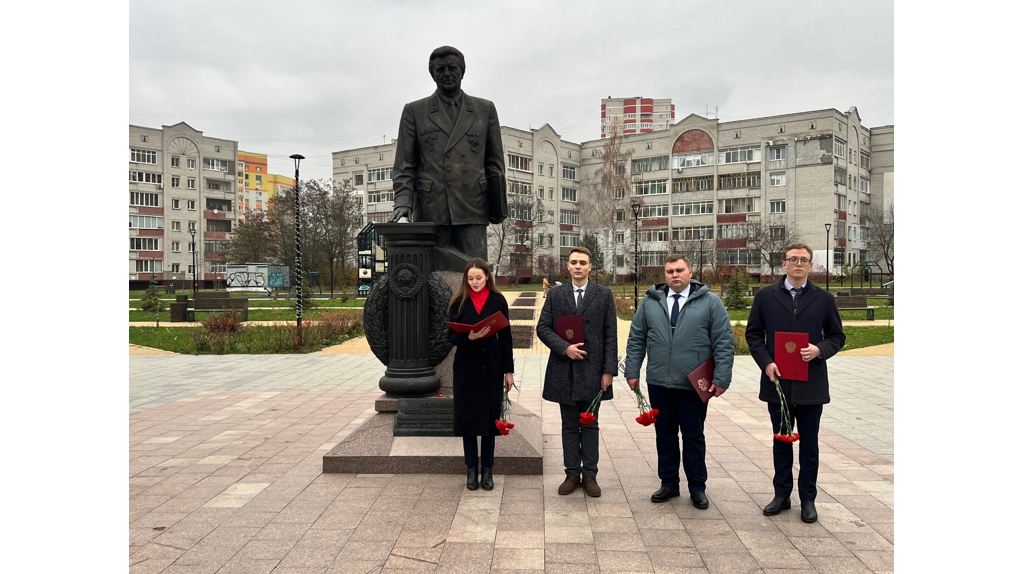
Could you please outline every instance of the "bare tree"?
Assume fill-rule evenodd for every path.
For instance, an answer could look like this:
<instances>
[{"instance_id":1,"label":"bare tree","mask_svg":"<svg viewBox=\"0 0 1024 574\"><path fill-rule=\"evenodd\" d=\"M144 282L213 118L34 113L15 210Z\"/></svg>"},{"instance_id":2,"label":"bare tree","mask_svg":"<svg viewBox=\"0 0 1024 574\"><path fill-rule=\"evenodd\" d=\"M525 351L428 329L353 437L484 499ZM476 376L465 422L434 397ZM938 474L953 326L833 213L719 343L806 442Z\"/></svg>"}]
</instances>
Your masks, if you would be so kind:
<instances>
[{"instance_id":1,"label":"bare tree","mask_svg":"<svg viewBox=\"0 0 1024 574\"><path fill-rule=\"evenodd\" d=\"M310 180L303 185L303 195L308 211L308 226L304 232L304 243L307 236L316 248L311 251L310 261L321 271L326 268L329 277L331 294L333 299L336 283L336 270L340 264L342 279L346 276L345 270L347 263L354 261L356 234L361 226L362 218L357 196L352 193L352 189L346 189L331 180Z\"/></svg>"},{"instance_id":2,"label":"bare tree","mask_svg":"<svg viewBox=\"0 0 1024 574\"><path fill-rule=\"evenodd\" d=\"M774 281L776 269L781 267L784 248L791 243L801 241L794 223L781 214L755 218L752 222L748 216L748 224L747 248L758 251L763 262L762 267L767 266L770 271L770 275Z\"/></svg>"},{"instance_id":3,"label":"bare tree","mask_svg":"<svg viewBox=\"0 0 1024 574\"><path fill-rule=\"evenodd\" d=\"M508 277L510 282L518 277L519 271L530 267L527 263L534 250L535 232L534 225L542 212L542 206L529 191L519 192L519 188L515 188L506 195L510 215L501 223L490 225L488 231L489 255L499 274Z\"/></svg>"},{"instance_id":4,"label":"bare tree","mask_svg":"<svg viewBox=\"0 0 1024 574\"><path fill-rule=\"evenodd\" d=\"M894 272L894 202L889 202L886 207L874 206L869 210L870 229L869 234L869 254L875 262L883 263L891 277Z\"/></svg>"},{"instance_id":5,"label":"bare tree","mask_svg":"<svg viewBox=\"0 0 1024 574\"><path fill-rule=\"evenodd\" d=\"M226 247L226 259L228 263L238 264L245 263L260 263L269 262L274 258L275 252L270 222L259 214L253 214L252 216L243 220L236 225L233 235Z\"/></svg>"},{"instance_id":6,"label":"bare tree","mask_svg":"<svg viewBox=\"0 0 1024 574\"><path fill-rule=\"evenodd\" d=\"M584 175L581 181L581 194L584 199L579 202L582 224L585 229L600 230L607 230L604 235L598 234L603 243L603 249L609 257L613 284L615 281L617 268L616 263L619 255L623 255L625 261L632 261L632 250L628 249L625 238L631 227L632 212L631 207L631 178L628 171L628 166L633 154L632 150L623 148L622 126L620 121L614 120L609 127L606 139L601 151L601 164L592 172Z\"/></svg>"}]
</instances>

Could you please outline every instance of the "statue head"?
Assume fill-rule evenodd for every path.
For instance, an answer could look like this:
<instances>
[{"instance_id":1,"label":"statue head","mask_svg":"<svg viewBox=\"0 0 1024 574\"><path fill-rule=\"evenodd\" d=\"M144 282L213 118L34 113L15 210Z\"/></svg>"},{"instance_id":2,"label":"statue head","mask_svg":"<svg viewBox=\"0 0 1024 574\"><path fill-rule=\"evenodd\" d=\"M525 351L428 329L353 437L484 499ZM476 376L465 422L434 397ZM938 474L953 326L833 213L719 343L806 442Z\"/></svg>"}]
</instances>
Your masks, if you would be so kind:
<instances>
[{"instance_id":1,"label":"statue head","mask_svg":"<svg viewBox=\"0 0 1024 574\"><path fill-rule=\"evenodd\" d=\"M466 67L463 54L456 48L449 46L443 46L436 49L431 53L428 63L428 69L440 92L446 96L451 97L458 95L461 89L461 82L464 76Z\"/></svg>"}]
</instances>

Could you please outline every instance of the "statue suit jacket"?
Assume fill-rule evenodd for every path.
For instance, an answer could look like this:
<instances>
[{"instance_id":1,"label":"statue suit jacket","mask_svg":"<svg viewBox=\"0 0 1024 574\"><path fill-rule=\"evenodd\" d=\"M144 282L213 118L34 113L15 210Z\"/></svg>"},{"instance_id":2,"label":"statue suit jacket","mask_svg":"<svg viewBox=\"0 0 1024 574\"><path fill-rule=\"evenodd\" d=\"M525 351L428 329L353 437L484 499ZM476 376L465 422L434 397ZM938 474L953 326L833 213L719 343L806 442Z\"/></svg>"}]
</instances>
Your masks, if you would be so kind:
<instances>
[{"instance_id":1,"label":"statue suit jacket","mask_svg":"<svg viewBox=\"0 0 1024 574\"><path fill-rule=\"evenodd\" d=\"M460 115L454 126L435 92L432 96L408 104L404 107L399 128L393 172L394 207L411 207L413 222L431 222L447 225L501 223L507 216L504 156L498 117L493 102L465 94Z\"/></svg>"}]
</instances>

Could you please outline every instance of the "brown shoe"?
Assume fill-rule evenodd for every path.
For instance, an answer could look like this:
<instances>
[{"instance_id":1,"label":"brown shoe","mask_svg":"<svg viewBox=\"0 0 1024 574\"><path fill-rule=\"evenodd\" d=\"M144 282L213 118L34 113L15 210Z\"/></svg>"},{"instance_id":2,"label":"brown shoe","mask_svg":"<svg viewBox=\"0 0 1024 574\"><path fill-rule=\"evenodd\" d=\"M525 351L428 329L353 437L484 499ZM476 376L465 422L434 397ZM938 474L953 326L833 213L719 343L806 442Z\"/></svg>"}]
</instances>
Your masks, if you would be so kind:
<instances>
[{"instance_id":1,"label":"brown shoe","mask_svg":"<svg viewBox=\"0 0 1024 574\"><path fill-rule=\"evenodd\" d=\"M587 495L594 497L601 497L601 490L597 482L595 477L584 476L582 480L584 489Z\"/></svg>"},{"instance_id":2,"label":"brown shoe","mask_svg":"<svg viewBox=\"0 0 1024 574\"><path fill-rule=\"evenodd\" d=\"M562 484L558 487L558 495L570 495L580 484L580 478L576 475L566 470L566 477Z\"/></svg>"}]
</instances>

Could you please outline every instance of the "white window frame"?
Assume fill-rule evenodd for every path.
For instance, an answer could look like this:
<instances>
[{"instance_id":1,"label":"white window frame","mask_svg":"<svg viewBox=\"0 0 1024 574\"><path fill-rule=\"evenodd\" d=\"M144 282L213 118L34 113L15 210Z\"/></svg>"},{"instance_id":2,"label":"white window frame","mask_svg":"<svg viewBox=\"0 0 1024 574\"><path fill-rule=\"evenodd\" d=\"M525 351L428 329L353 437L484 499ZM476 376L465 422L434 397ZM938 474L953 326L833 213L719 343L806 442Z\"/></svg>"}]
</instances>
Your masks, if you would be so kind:
<instances>
[{"instance_id":1,"label":"white window frame","mask_svg":"<svg viewBox=\"0 0 1024 574\"><path fill-rule=\"evenodd\" d=\"M672 216L685 216L714 214L714 200L704 200L702 201L680 202L672 204Z\"/></svg>"},{"instance_id":2,"label":"white window frame","mask_svg":"<svg viewBox=\"0 0 1024 574\"><path fill-rule=\"evenodd\" d=\"M662 180L655 180L636 182L633 186L634 195L639 196L668 194L668 182L667 178Z\"/></svg>"},{"instance_id":3,"label":"white window frame","mask_svg":"<svg viewBox=\"0 0 1024 574\"><path fill-rule=\"evenodd\" d=\"M204 157L204 169L213 171L228 172L228 161L226 160L216 158Z\"/></svg>"},{"instance_id":4,"label":"white window frame","mask_svg":"<svg viewBox=\"0 0 1024 574\"><path fill-rule=\"evenodd\" d=\"M722 149L719 150L718 159L719 164L746 163L761 162L761 148L759 144L753 146L741 146Z\"/></svg>"},{"instance_id":5,"label":"white window frame","mask_svg":"<svg viewBox=\"0 0 1024 574\"><path fill-rule=\"evenodd\" d=\"M719 214L732 214L755 213L760 213L760 197L753 197L729 198L719 199Z\"/></svg>"},{"instance_id":6,"label":"white window frame","mask_svg":"<svg viewBox=\"0 0 1024 574\"><path fill-rule=\"evenodd\" d=\"M179 253L181 252L180 245L180 241L172 241L171 251L175 253ZM179 222L174 222L177 223L181 223Z\"/></svg>"},{"instance_id":7,"label":"white window frame","mask_svg":"<svg viewBox=\"0 0 1024 574\"><path fill-rule=\"evenodd\" d=\"M135 251L160 251L160 237L130 237L130 245L129 249Z\"/></svg>"},{"instance_id":8,"label":"white window frame","mask_svg":"<svg viewBox=\"0 0 1024 574\"><path fill-rule=\"evenodd\" d=\"M138 192L132 191L130 194L130 206L160 207L160 194L156 193Z\"/></svg>"},{"instance_id":9,"label":"white window frame","mask_svg":"<svg viewBox=\"0 0 1024 574\"><path fill-rule=\"evenodd\" d=\"M786 213L786 199L778 199L776 200L769 200L770 207L769 212L771 214L777 214Z\"/></svg>"},{"instance_id":10,"label":"white window frame","mask_svg":"<svg viewBox=\"0 0 1024 574\"><path fill-rule=\"evenodd\" d=\"M157 165L157 152L153 150L149 150L136 148L130 148L130 162Z\"/></svg>"},{"instance_id":11,"label":"white window frame","mask_svg":"<svg viewBox=\"0 0 1024 574\"><path fill-rule=\"evenodd\" d=\"M846 150L847 144L844 140L834 137L834 152L836 157L841 158L846 158Z\"/></svg>"},{"instance_id":12,"label":"white window frame","mask_svg":"<svg viewBox=\"0 0 1024 574\"><path fill-rule=\"evenodd\" d=\"M162 260L158 259L137 259L135 272L138 273L162 273Z\"/></svg>"},{"instance_id":13,"label":"white window frame","mask_svg":"<svg viewBox=\"0 0 1024 574\"><path fill-rule=\"evenodd\" d=\"M162 174L150 172L138 171L130 171L129 180L130 182L137 183L162 184Z\"/></svg>"},{"instance_id":14,"label":"white window frame","mask_svg":"<svg viewBox=\"0 0 1024 574\"><path fill-rule=\"evenodd\" d=\"M507 178L508 194L521 195L532 195L532 183L511 178Z\"/></svg>"},{"instance_id":15,"label":"white window frame","mask_svg":"<svg viewBox=\"0 0 1024 574\"><path fill-rule=\"evenodd\" d=\"M369 169L367 172L367 182L374 182L392 180L392 170L391 166L386 168L379 168ZM262 181L261 176L257 176L257 181Z\"/></svg>"},{"instance_id":16,"label":"white window frame","mask_svg":"<svg viewBox=\"0 0 1024 574\"><path fill-rule=\"evenodd\" d=\"M561 177L566 180L575 181L576 179L576 166L568 165L563 164L562 168L563 172Z\"/></svg>"},{"instance_id":17,"label":"white window frame","mask_svg":"<svg viewBox=\"0 0 1024 574\"><path fill-rule=\"evenodd\" d=\"M509 169L532 173L532 168L531 164L532 160L530 157L509 153L507 155Z\"/></svg>"},{"instance_id":18,"label":"white window frame","mask_svg":"<svg viewBox=\"0 0 1024 574\"><path fill-rule=\"evenodd\" d=\"M692 226L674 227L672 230L672 241L700 240L702 236L706 241L714 238L714 225L699 225L697 226Z\"/></svg>"},{"instance_id":19,"label":"white window frame","mask_svg":"<svg viewBox=\"0 0 1024 574\"><path fill-rule=\"evenodd\" d=\"M181 221L172 221L171 224L171 231L178 232L182 231L181 230Z\"/></svg>"},{"instance_id":20,"label":"white window frame","mask_svg":"<svg viewBox=\"0 0 1024 574\"><path fill-rule=\"evenodd\" d=\"M677 169L714 165L715 157L714 151L708 150L709 151L696 152L684 154L677 154L673 156L674 168Z\"/></svg>"},{"instance_id":21,"label":"white window frame","mask_svg":"<svg viewBox=\"0 0 1024 574\"><path fill-rule=\"evenodd\" d=\"M786 172L779 172L777 173L771 173L769 177L770 187L780 187L786 185Z\"/></svg>"},{"instance_id":22,"label":"white window frame","mask_svg":"<svg viewBox=\"0 0 1024 574\"><path fill-rule=\"evenodd\" d=\"M561 209L559 213L559 218L560 224L579 226L580 224L580 212L577 210L573 210Z\"/></svg>"},{"instance_id":23,"label":"white window frame","mask_svg":"<svg viewBox=\"0 0 1024 574\"><path fill-rule=\"evenodd\" d=\"M136 229L163 229L163 216L134 215L130 215L129 228Z\"/></svg>"},{"instance_id":24,"label":"white window frame","mask_svg":"<svg viewBox=\"0 0 1024 574\"><path fill-rule=\"evenodd\" d=\"M561 195L562 201L576 203L578 196L578 190L575 188L565 187L561 187Z\"/></svg>"},{"instance_id":25,"label":"white window frame","mask_svg":"<svg viewBox=\"0 0 1024 574\"><path fill-rule=\"evenodd\" d=\"M641 219L663 218L668 217L671 211L671 208L669 204L655 204L651 205L642 205L639 217Z\"/></svg>"}]
</instances>

